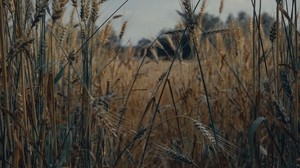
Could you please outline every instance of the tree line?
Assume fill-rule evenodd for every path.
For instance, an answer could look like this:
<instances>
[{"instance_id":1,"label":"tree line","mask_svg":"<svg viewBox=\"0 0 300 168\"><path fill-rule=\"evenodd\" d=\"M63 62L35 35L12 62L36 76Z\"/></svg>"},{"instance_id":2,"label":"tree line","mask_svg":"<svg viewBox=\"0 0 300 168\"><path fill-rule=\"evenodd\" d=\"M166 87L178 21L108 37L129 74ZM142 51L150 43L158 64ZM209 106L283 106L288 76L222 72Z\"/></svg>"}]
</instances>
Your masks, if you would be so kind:
<instances>
[{"instance_id":1,"label":"tree line","mask_svg":"<svg viewBox=\"0 0 300 168\"><path fill-rule=\"evenodd\" d=\"M178 55L183 59L189 59L194 56L193 51L193 47L191 41L191 36L189 32L183 34L180 28L186 27L188 23L185 14L178 11L177 12L181 17L180 23L176 25L173 29L167 30L161 30L159 35L163 34L167 34L166 36L162 36L157 39L157 43L160 45L154 45L151 49L147 47L149 47L152 42L151 40L144 38L138 41L137 45L134 47L136 51L135 54L137 57L145 55L145 54L150 57L155 54L159 57L170 58L174 57L176 50L175 52L174 46L177 48L179 45L180 51ZM197 19L194 20L194 23L196 26L201 25L202 32L208 32L211 30L221 29L228 28L233 23L238 25L242 30L243 34L249 34L249 22L251 22L251 18L248 14L242 11L237 14L237 16L233 16L232 14L228 15L227 20L223 21L217 16L208 13L204 13L202 17L201 23L197 23ZM275 20L272 16L267 13L262 13L261 18L261 24L264 35L268 35L273 24ZM194 17L195 18L199 17L196 14ZM200 42L203 39L199 38ZM215 39L212 39L213 43ZM167 33L172 32L174 33Z\"/></svg>"}]
</instances>

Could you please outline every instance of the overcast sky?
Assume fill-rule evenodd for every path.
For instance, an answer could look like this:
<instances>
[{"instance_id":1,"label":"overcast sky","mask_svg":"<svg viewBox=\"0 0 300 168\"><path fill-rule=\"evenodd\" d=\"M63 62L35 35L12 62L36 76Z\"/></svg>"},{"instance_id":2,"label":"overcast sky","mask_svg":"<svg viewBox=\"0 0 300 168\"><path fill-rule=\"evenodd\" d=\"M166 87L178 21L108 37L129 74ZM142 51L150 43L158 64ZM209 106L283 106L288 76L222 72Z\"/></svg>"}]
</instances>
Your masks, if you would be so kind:
<instances>
[{"instance_id":1,"label":"overcast sky","mask_svg":"<svg viewBox=\"0 0 300 168\"><path fill-rule=\"evenodd\" d=\"M137 43L137 41L143 38L147 38L151 39L156 37L160 30L164 29L173 28L174 26L180 19L175 10L181 10L180 5L180 0L129 0L121 10L116 14L121 14L124 16L118 20L114 20L114 28L118 34L122 23L126 20L128 21L128 26L122 43L126 43L129 39L133 45ZM239 11L244 11L251 14L252 8L251 0L224 0L225 2L223 14L221 16L222 19L226 19L229 13L236 15ZM101 6L100 13L99 24L126 0L108 0ZM219 16L219 6L220 0L207 0L207 5L206 12ZM262 10L268 12L271 16L275 16L276 3L275 0L262 0L263 3ZM197 0L192 0L194 6L196 4ZM202 1L201 2L199 8L201 7Z\"/></svg>"}]
</instances>

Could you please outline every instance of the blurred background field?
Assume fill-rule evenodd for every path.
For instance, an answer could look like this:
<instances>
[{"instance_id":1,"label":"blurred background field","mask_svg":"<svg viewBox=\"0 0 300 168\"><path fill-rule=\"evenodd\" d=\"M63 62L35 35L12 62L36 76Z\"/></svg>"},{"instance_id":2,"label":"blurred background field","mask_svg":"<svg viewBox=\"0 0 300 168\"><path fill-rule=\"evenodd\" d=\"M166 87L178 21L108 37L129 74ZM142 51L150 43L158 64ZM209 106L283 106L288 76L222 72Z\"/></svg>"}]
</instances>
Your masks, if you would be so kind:
<instances>
[{"instance_id":1,"label":"blurred background field","mask_svg":"<svg viewBox=\"0 0 300 168\"><path fill-rule=\"evenodd\" d=\"M267 5L263 1L253 0L249 2L252 13L241 12L236 15L229 15L224 21L219 18L223 15L224 5L232 5L223 0L219 1L218 16L207 13L207 0L178 0L180 10L173 9L180 19L173 28L161 30L156 37L142 38L135 44L123 37L132 26L126 16L118 13L129 1L121 2L107 17L101 17L101 9L107 2L103 0L21 0L4 0L0 5L0 79L0 100L1 104L0 123L0 163L2 167L297 167L299 160L299 88L298 73L299 67L298 20L299 3L295 0L272 1L275 14L262 13L259 5ZM115 21L121 22L120 27L115 27Z\"/></svg>"}]
</instances>

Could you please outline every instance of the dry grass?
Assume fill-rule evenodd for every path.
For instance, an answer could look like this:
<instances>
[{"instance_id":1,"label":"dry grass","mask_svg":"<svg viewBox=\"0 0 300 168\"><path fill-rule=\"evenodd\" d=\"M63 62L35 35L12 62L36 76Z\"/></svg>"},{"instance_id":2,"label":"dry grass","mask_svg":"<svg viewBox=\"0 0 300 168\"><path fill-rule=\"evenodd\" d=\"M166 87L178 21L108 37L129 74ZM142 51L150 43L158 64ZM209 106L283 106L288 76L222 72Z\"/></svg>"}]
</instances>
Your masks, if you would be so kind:
<instances>
[{"instance_id":1,"label":"dry grass","mask_svg":"<svg viewBox=\"0 0 300 168\"><path fill-rule=\"evenodd\" d=\"M135 48L129 45L124 48L120 48L110 40L113 31L112 22L123 15L113 15L101 27L96 27L96 19L102 19L99 10L103 1L98 0L72 1L72 6L66 1L52 1L51 20L46 23L45 16L49 2L45 0L37 4L31 21L27 18L31 13L24 8L30 5L27 1L12 1L0 4L0 25L1 57L0 76L1 80L0 149L0 163L2 167L169 167L248 167L252 166L277 167L295 167L299 159L298 142L299 107L298 82L298 44L295 14L289 15L282 6L276 10L292 25L289 30L280 20L274 23L268 37L263 33L259 17L254 15L247 30L234 23L228 28L218 28L202 32L203 17L207 1L203 1L198 18L194 18L194 4L187 0L181 0L183 10L187 16L187 22L178 24L176 31L163 34L172 51L179 53L179 43L172 36L175 32L180 38L187 32L196 55L191 60L177 60L181 57L170 57L171 60L160 60L154 47L165 48L158 40L147 47L154 58L150 59L145 55L141 58L133 57ZM62 21L67 6L73 9L70 20L67 24ZM129 23L125 20L117 37L121 41ZM221 0L219 12L223 11L225 1Z\"/></svg>"}]
</instances>

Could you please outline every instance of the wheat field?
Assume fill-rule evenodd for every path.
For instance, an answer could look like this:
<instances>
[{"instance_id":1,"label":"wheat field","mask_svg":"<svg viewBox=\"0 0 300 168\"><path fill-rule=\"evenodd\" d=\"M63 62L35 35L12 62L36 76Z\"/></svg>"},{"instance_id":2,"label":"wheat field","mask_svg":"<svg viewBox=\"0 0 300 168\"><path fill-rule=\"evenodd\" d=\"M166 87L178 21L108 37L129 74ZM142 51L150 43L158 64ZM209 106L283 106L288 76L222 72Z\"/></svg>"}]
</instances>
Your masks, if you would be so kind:
<instances>
[{"instance_id":1,"label":"wheat field","mask_svg":"<svg viewBox=\"0 0 300 168\"><path fill-rule=\"evenodd\" d=\"M263 22L259 6L263 1L251 0L253 13L243 25L233 22L206 30L204 28L207 0L180 0L183 19L173 30L163 32L143 46L139 48L128 43L124 45L120 44L128 27L128 21L124 21L119 33L115 31L113 25L114 20L125 17L116 13L129 1L121 2L118 9L103 21L103 25L97 25L102 4L107 0L2 0L0 4L0 104L0 163L2 167L157 167L300 167L299 134L299 55L298 2L294 0L278 0L275 19L268 31L263 30ZM219 12L221 16L226 1L220 0ZM162 57L161 52L167 54Z\"/></svg>"}]
</instances>

